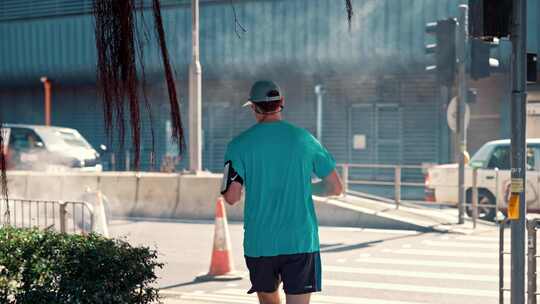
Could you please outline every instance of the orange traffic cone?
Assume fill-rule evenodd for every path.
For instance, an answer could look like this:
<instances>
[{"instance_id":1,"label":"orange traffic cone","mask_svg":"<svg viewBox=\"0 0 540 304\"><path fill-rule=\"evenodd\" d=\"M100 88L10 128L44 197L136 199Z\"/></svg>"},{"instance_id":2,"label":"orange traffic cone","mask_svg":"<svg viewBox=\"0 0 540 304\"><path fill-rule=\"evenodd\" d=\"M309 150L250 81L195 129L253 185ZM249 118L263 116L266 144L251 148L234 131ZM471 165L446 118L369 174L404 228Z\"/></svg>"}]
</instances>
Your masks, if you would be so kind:
<instances>
[{"instance_id":1,"label":"orange traffic cone","mask_svg":"<svg viewBox=\"0 0 540 304\"><path fill-rule=\"evenodd\" d=\"M230 236L228 228L228 224L226 214L223 198L219 197L217 201L213 249L209 273L197 277L196 280L200 281L215 280L235 280L242 279L242 276L235 274L234 265L231 248Z\"/></svg>"}]
</instances>

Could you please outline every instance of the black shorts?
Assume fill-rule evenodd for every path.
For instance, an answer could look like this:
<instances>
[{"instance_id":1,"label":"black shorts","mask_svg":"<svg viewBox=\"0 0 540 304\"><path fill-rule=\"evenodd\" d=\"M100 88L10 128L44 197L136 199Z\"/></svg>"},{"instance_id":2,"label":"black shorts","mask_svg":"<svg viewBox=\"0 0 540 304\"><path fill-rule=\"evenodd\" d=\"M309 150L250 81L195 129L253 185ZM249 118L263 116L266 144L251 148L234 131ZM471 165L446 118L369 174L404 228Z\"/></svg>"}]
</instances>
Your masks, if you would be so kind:
<instances>
[{"instance_id":1,"label":"black shorts","mask_svg":"<svg viewBox=\"0 0 540 304\"><path fill-rule=\"evenodd\" d=\"M321 291L321 261L319 252L307 253L274 256L268 257L245 257L247 267L249 270L250 278L252 286L248 293L261 292L271 293L276 291L281 281L283 282L283 287L286 294L303 294Z\"/></svg>"}]
</instances>

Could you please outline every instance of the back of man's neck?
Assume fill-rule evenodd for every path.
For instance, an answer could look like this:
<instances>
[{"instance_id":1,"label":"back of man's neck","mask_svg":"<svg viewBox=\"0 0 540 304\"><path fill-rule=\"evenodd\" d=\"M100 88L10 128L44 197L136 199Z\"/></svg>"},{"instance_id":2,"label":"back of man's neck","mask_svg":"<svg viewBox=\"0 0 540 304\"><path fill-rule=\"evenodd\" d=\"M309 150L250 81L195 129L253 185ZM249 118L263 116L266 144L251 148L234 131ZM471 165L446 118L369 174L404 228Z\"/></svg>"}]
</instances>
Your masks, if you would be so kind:
<instances>
[{"instance_id":1,"label":"back of man's neck","mask_svg":"<svg viewBox=\"0 0 540 304\"><path fill-rule=\"evenodd\" d=\"M263 117L260 121L259 119L259 123L273 122L280 121L282 120L282 116L278 114L272 114L274 115L270 115Z\"/></svg>"}]
</instances>

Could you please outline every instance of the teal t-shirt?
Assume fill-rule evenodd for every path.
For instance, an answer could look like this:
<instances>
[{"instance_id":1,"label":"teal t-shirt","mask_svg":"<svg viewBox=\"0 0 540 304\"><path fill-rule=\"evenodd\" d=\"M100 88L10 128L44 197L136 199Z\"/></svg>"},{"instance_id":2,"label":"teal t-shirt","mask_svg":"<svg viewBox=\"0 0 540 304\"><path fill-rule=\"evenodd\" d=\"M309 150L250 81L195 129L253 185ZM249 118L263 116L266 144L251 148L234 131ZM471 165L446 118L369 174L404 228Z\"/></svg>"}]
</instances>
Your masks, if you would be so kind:
<instances>
[{"instance_id":1,"label":"teal t-shirt","mask_svg":"<svg viewBox=\"0 0 540 304\"><path fill-rule=\"evenodd\" d=\"M324 179L335 169L335 161L331 154L306 130L284 121L274 121L256 124L232 140L228 145L224 162L231 161L232 166L244 181L245 193L244 226L244 252L246 256L255 257L314 252L319 251L318 224L312 198L312 174Z\"/></svg>"}]
</instances>

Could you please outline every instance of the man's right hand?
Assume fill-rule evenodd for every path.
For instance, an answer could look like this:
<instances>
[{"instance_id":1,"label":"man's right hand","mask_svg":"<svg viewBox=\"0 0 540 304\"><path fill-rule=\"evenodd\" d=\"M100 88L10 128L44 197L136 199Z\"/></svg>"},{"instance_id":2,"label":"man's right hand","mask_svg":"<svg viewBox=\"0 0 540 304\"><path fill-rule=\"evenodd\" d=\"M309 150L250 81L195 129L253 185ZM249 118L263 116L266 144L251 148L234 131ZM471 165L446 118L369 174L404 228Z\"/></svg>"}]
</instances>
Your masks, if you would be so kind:
<instances>
[{"instance_id":1,"label":"man's right hand","mask_svg":"<svg viewBox=\"0 0 540 304\"><path fill-rule=\"evenodd\" d=\"M333 170L329 175L325 177L322 181L312 184L312 194L318 196L340 196L343 192L343 186L340 178L336 170Z\"/></svg>"}]
</instances>

